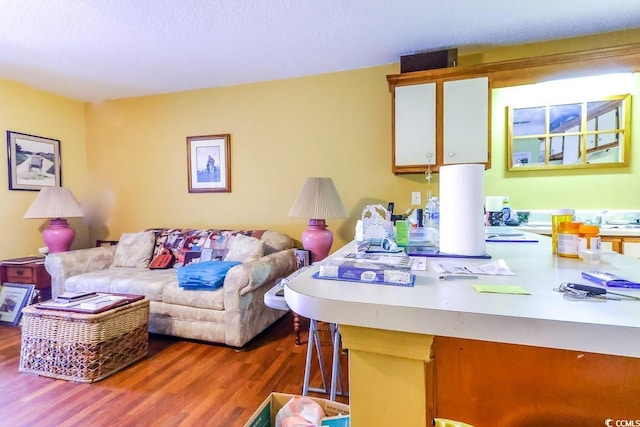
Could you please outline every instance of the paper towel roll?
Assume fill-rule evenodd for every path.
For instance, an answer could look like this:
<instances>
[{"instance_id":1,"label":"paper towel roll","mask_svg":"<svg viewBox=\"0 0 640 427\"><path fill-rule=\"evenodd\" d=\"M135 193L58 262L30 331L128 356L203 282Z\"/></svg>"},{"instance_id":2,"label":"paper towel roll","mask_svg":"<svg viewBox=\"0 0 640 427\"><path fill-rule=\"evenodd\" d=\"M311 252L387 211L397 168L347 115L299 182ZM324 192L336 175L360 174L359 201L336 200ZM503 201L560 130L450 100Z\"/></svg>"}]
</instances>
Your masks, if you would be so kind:
<instances>
[{"instance_id":1,"label":"paper towel roll","mask_svg":"<svg viewBox=\"0 0 640 427\"><path fill-rule=\"evenodd\" d=\"M443 165L439 171L440 223L440 252L459 255L478 256L486 254L485 239L483 183L484 165L480 164Z\"/></svg>"}]
</instances>

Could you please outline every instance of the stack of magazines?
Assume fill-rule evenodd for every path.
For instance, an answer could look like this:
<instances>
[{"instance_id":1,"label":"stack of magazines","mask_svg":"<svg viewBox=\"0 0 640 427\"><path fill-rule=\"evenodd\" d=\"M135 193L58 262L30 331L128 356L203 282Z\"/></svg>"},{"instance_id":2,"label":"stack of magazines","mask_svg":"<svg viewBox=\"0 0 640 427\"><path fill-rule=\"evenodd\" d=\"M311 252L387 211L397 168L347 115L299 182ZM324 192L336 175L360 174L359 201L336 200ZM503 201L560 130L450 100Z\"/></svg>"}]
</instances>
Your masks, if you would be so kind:
<instances>
[{"instance_id":1,"label":"stack of magazines","mask_svg":"<svg viewBox=\"0 0 640 427\"><path fill-rule=\"evenodd\" d=\"M68 311L86 312L90 313L103 311L117 306L143 298L142 296L136 295L120 295L116 294L79 291L81 292L66 292L58 296L56 299L36 304L35 307L41 309L50 309Z\"/></svg>"}]
</instances>

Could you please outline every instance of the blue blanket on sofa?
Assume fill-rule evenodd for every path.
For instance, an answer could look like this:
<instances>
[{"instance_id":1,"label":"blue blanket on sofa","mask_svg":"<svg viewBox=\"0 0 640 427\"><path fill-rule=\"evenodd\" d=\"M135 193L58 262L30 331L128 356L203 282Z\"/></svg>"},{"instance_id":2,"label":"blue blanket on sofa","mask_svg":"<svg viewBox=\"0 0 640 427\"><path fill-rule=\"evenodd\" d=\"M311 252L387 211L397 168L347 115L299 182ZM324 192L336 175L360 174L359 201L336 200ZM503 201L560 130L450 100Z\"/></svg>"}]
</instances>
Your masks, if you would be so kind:
<instances>
[{"instance_id":1,"label":"blue blanket on sofa","mask_svg":"<svg viewBox=\"0 0 640 427\"><path fill-rule=\"evenodd\" d=\"M227 272L233 267L242 263L237 261L209 261L186 265L177 269L177 274L179 286L185 289L194 290L214 290L222 287Z\"/></svg>"}]
</instances>

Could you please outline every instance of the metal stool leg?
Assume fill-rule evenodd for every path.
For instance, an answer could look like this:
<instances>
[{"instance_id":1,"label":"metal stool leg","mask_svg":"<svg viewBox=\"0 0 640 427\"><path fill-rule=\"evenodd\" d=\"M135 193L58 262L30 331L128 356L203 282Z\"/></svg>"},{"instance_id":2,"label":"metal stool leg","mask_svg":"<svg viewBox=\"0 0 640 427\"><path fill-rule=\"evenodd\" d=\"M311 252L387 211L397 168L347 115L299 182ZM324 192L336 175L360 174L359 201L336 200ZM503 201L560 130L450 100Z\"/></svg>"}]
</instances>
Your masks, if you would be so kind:
<instances>
[{"instance_id":1,"label":"metal stool leg","mask_svg":"<svg viewBox=\"0 0 640 427\"><path fill-rule=\"evenodd\" d=\"M341 373L340 360L339 356L340 350L340 342L341 338L337 324L330 324L330 329L332 344L332 365L330 383L330 388L327 387L327 379L324 367L324 359L322 353L320 338L316 320L310 318L310 324L303 387L302 395L307 396L309 391L327 394L329 394L331 400L335 400L336 395L348 396L348 392L345 389ZM316 350L321 375L323 383L323 388L313 388L309 386L312 360L312 356L314 345ZM340 392L337 391L337 386L338 380L340 383Z\"/></svg>"},{"instance_id":2,"label":"metal stool leg","mask_svg":"<svg viewBox=\"0 0 640 427\"><path fill-rule=\"evenodd\" d=\"M303 384L303 396L307 396L309 391L323 393L327 393L327 378L324 367L324 361L321 349L321 346L319 334L317 327L317 321L313 319L310 319L310 324L306 362ZM312 359L312 355L314 344L315 346L323 384L323 388L312 388L309 386L310 378L310 372Z\"/></svg>"},{"instance_id":3,"label":"metal stool leg","mask_svg":"<svg viewBox=\"0 0 640 427\"><path fill-rule=\"evenodd\" d=\"M308 395L309 387L310 373L312 353L313 349L314 333L314 325L315 325L313 320L311 319L310 324L307 349L306 360L304 375L302 395L307 396Z\"/></svg>"},{"instance_id":4,"label":"metal stool leg","mask_svg":"<svg viewBox=\"0 0 640 427\"><path fill-rule=\"evenodd\" d=\"M341 365L339 356L340 350L341 336L337 324L331 324L333 352L332 367L331 389L330 392L330 400L335 400L336 395L347 396L349 395L345 388L341 372ZM337 394L337 384L338 380L340 384L340 392Z\"/></svg>"},{"instance_id":5,"label":"metal stool leg","mask_svg":"<svg viewBox=\"0 0 640 427\"><path fill-rule=\"evenodd\" d=\"M330 327L332 334L332 343L333 347L332 362L332 374L331 379L330 400L334 401L336 396L336 380L338 376L341 381L341 393L343 390L342 385L342 381L340 369L339 351L340 343L340 336L338 330L337 325L332 323Z\"/></svg>"}]
</instances>

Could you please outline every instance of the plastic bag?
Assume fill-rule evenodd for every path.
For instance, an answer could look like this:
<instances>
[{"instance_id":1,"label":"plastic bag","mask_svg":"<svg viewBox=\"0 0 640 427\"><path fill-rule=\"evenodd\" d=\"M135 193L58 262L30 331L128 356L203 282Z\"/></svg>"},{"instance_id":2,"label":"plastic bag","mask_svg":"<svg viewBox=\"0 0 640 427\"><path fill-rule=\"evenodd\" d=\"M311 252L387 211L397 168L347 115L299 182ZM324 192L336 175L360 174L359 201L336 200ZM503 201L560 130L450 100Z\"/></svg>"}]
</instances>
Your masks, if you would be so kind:
<instances>
[{"instance_id":1,"label":"plastic bag","mask_svg":"<svg viewBox=\"0 0 640 427\"><path fill-rule=\"evenodd\" d=\"M280 409L276 415L275 422L275 427L319 427L322 419L325 415L321 406L311 399L304 397L300 397L296 396L291 399Z\"/></svg>"}]
</instances>

